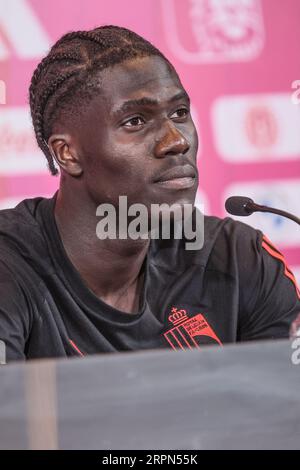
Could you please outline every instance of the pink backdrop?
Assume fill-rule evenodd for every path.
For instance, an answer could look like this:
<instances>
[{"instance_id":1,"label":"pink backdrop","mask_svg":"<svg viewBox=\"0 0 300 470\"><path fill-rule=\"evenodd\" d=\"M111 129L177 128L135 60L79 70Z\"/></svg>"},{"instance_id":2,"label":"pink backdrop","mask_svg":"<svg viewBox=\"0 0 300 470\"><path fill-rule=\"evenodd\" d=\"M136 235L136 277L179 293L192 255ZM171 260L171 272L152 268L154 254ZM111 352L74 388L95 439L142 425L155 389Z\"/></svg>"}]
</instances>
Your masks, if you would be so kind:
<instances>
[{"instance_id":1,"label":"pink backdrop","mask_svg":"<svg viewBox=\"0 0 300 470\"><path fill-rule=\"evenodd\" d=\"M58 179L48 174L45 160L34 141L27 102L28 87L33 70L54 41L67 31L79 29L89 29L102 24L116 24L129 27L149 39L165 53L175 65L192 99L194 118L199 131L200 145L198 158L200 174L199 200L204 202L206 213L224 216L224 200L231 194L251 195L257 202L270 204L293 212L299 216L300 188L300 100L292 86L293 81L300 80L300 0L182 0L12 0L0 0L0 208L14 206L20 199L40 195L51 196L58 186ZM246 219L247 223L262 229L281 248L298 277L300 277L300 229L294 224L273 216L261 215Z\"/></svg>"}]
</instances>

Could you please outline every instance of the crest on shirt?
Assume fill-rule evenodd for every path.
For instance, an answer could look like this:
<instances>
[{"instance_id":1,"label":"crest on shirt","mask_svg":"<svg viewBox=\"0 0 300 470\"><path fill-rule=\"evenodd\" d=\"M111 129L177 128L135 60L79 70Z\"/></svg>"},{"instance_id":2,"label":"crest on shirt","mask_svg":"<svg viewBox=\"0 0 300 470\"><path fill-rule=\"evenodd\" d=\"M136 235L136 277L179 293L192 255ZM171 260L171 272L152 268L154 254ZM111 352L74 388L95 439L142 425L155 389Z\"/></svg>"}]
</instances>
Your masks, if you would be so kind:
<instances>
[{"instance_id":1,"label":"crest on shirt","mask_svg":"<svg viewBox=\"0 0 300 470\"><path fill-rule=\"evenodd\" d=\"M169 344L174 350L199 348L205 344L217 344L222 345L220 340L206 320L202 313L199 313L191 317L189 317L185 309L179 309L176 307L172 307L171 312L168 318L173 327L164 333L165 338Z\"/></svg>"}]
</instances>

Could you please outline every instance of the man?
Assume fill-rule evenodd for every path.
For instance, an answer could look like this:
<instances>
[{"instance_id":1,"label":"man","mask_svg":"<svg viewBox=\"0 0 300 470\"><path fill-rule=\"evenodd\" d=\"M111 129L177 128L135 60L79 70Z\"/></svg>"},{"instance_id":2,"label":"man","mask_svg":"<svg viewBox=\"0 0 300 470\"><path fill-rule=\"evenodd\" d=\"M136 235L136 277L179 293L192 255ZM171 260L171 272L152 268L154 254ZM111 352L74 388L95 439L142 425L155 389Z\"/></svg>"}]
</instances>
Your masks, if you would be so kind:
<instances>
[{"instance_id":1,"label":"man","mask_svg":"<svg viewBox=\"0 0 300 470\"><path fill-rule=\"evenodd\" d=\"M68 33L56 43L34 72L30 88L30 106L36 138L47 159L52 174L61 173L60 188L52 199L37 198L21 202L15 209L2 211L0 217L0 339L5 343L8 360L48 357L83 356L97 353L156 348L189 349L209 343L217 344L256 339L287 337L291 323L300 309L299 293L292 275L282 260L280 254L260 232L228 218L205 217L203 249L186 250L184 239L116 238L99 238L96 233L98 206L109 203L119 211L119 195L127 197L128 206L138 203L150 210L153 204L185 206L194 202L198 181L196 161L197 135L190 113L189 99L172 65L153 45L131 31L114 26L104 26L94 30Z\"/></svg>"}]
</instances>

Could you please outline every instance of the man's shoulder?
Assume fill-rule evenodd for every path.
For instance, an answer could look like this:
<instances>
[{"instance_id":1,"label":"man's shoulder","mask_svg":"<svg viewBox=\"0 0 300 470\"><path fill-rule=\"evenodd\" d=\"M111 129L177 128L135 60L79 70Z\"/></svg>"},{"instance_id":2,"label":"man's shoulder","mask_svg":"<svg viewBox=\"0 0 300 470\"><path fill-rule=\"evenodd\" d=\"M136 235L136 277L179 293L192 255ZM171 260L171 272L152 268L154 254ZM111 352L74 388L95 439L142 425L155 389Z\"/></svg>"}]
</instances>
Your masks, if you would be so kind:
<instances>
[{"instance_id":1,"label":"man's shoulder","mask_svg":"<svg viewBox=\"0 0 300 470\"><path fill-rule=\"evenodd\" d=\"M243 222L235 220L230 217L222 218L211 216L204 216L204 230L205 236L204 249L206 247L207 253L210 257L214 257L214 255L220 260L224 260L224 263L228 263L228 259L251 256L259 249L263 238L263 233L258 229L256 229Z\"/></svg>"},{"instance_id":2,"label":"man's shoulder","mask_svg":"<svg viewBox=\"0 0 300 470\"><path fill-rule=\"evenodd\" d=\"M228 230L235 231L243 231L249 234L253 234L257 232L257 230L248 224L239 220L236 220L228 216L223 218L211 215L204 215L205 227L209 229L224 229L226 233Z\"/></svg>"},{"instance_id":3,"label":"man's shoulder","mask_svg":"<svg viewBox=\"0 0 300 470\"><path fill-rule=\"evenodd\" d=\"M35 216L38 205L46 198L40 197L36 197L32 198L25 199L18 203L15 207L11 208L7 208L0 210L0 229L1 231L8 226L16 224L15 223L34 224L36 223Z\"/></svg>"},{"instance_id":4,"label":"man's shoulder","mask_svg":"<svg viewBox=\"0 0 300 470\"><path fill-rule=\"evenodd\" d=\"M203 236L203 244L198 248L187 248L188 239L184 236L180 239L164 240L159 240L151 251L151 258L153 262L166 266L170 269L176 271L180 269L184 269L188 266L197 265L206 268L223 271L227 270L229 265L234 264L237 259L247 256L252 257L259 244L259 239L262 235L261 232L242 222L233 219L229 217L223 218L205 215L199 219L202 223L203 231L201 237Z\"/></svg>"},{"instance_id":5,"label":"man's shoulder","mask_svg":"<svg viewBox=\"0 0 300 470\"><path fill-rule=\"evenodd\" d=\"M19 203L16 207L0 210L0 259L9 258L9 256L31 256L35 257L35 253L40 253L44 244L41 228L41 222L37 216L39 205L46 199L42 197L35 197L37 198L25 199Z\"/></svg>"},{"instance_id":6,"label":"man's shoulder","mask_svg":"<svg viewBox=\"0 0 300 470\"><path fill-rule=\"evenodd\" d=\"M204 215L204 236L206 242L220 240L218 241L227 240L231 245L242 242L248 243L251 240L256 240L262 234L260 230L254 228L246 223L236 220L229 217L222 218L214 216L208 216Z\"/></svg>"}]
</instances>

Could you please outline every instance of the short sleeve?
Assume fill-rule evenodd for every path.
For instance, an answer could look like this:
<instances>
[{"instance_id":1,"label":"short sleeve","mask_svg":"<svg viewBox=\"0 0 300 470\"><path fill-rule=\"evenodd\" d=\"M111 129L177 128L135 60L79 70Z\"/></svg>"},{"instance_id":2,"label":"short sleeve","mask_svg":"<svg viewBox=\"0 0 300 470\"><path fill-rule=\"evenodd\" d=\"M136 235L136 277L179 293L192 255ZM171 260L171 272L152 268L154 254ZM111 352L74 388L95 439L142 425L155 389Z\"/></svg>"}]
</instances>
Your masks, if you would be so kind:
<instances>
[{"instance_id":1,"label":"short sleeve","mask_svg":"<svg viewBox=\"0 0 300 470\"><path fill-rule=\"evenodd\" d=\"M25 360L26 356L25 352L26 342L29 336L30 330L30 309L24 292L20 284L17 280L14 274L4 263L0 262L0 337L1 345L0 350L2 355L5 354L5 361L8 362L15 360ZM4 358L0 358L1 363Z\"/></svg>"},{"instance_id":2,"label":"short sleeve","mask_svg":"<svg viewBox=\"0 0 300 470\"><path fill-rule=\"evenodd\" d=\"M283 255L270 241L267 237L259 231L255 231L256 235L247 246L239 249L240 295L240 308L238 330L238 337L239 341L282 338L288 338L291 324L300 312L300 293L294 276L289 268Z\"/></svg>"}]
</instances>

